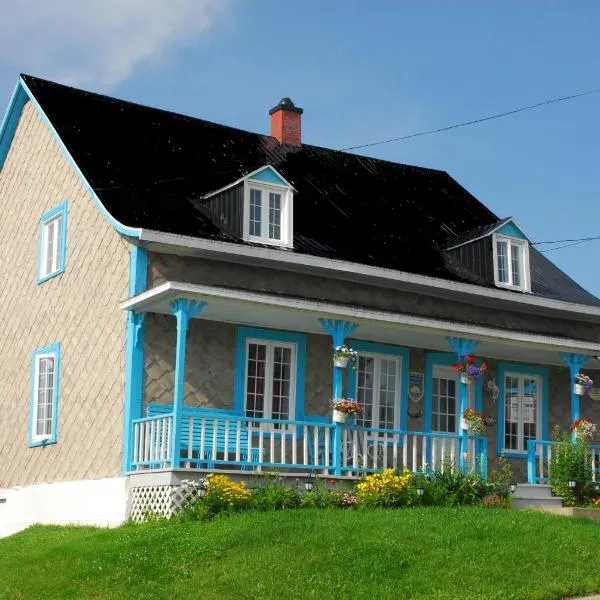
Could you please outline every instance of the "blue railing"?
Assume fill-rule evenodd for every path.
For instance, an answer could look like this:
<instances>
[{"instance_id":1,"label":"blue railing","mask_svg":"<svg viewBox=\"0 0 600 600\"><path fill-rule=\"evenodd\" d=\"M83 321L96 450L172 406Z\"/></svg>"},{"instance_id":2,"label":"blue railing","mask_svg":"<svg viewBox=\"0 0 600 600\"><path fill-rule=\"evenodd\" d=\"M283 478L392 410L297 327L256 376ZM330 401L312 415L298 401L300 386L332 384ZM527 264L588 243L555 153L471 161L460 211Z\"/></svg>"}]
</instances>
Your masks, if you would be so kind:
<instances>
[{"instance_id":1,"label":"blue railing","mask_svg":"<svg viewBox=\"0 0 600 600\"><path fill-rule=\"evenodd\" d=\"M169 462L173 452L178 452L181 466L204 469L224 468L229 467L257 471L267 468L290 471L320 471L334 475L352 475L389 468L400 469L405 468L417 473L442 468L449 464L476 471L485 477L487 473L487 438L449 434L361 427L351 424L336 424L321 420L284 420L248 417L229 412L186 407L181 425L180 448L172 449L172 412L134 421L134 456L132 462L134 469L159 468Z\"/></svg>"},{"instance_id":2,"label":"blue railing","mask_svg":"<svg viewBox=\"0 0 600 600\"><path fill-rule=\"evenodd\" d=\"M550 475L550 467L553 454L568 446L569 442L562 442L542 440L529 440L527 447L527 455L528 483L532 484L548 482ZM591 459L592 481L600 481L600 445L591 445Z\"/></svg>"}]
</instances>

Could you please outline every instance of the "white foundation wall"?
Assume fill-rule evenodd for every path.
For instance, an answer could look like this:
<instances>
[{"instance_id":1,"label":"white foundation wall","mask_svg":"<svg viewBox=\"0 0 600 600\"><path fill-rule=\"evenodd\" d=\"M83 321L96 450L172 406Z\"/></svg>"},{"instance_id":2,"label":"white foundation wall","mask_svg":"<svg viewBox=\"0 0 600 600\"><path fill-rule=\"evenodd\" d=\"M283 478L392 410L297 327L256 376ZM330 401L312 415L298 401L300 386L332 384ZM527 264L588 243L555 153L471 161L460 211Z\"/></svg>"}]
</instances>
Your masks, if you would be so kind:
<instances>
[{"instance_id":1,"label":"white foundation wall","mask_svg":"<svg viewBox=\"0 0 600 600\"><path fill-rule=\"evenodd\" d=\"M70 481L0 489L0 537L4 537L22 530L36 523L63 525L74 524L78 525L115 526L122 524L126 518L127 497L125 477L90 480Z\"/></svg>"}]
</instances>

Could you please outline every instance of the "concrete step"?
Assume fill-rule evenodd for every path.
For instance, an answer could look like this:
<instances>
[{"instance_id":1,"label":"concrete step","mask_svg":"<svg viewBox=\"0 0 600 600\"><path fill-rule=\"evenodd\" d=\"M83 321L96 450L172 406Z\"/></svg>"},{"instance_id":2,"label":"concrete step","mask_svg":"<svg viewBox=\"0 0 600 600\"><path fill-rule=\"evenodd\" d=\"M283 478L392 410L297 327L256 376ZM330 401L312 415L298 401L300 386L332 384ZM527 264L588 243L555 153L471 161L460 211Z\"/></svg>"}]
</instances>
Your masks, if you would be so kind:
<instances>
[{"instance_id":1,"label":"concrete step","mask_svg":"<svg viewBox=\"0 0 600 600\"><path fill-rule=\"evenodd\" d=\"M558 508L562 507L562 499L558 497L542 498L521 498L513 497L512 503L512 507L516 509L537 508Z\"/></svg>"},{"instance_id":2,"label":"concrete step","mask_svg":"<svg viewBox=\"0 0 600 600\"><path fill-rule=\"evenodd\" d=\"M513 496L515 498L537 498L541 499L546 498L552 498L551 486L546 484L518 484L515 492Z\"/></svg>"}]
</instances>

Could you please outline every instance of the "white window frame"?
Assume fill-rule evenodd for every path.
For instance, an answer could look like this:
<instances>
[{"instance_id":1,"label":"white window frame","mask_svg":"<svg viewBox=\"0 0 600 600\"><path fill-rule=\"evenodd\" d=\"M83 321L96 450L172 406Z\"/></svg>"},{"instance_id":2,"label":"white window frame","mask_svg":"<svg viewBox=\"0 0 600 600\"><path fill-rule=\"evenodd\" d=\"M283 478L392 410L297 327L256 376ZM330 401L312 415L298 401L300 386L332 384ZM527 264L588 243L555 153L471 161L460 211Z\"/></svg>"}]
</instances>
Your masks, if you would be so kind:
<instances>
[{"instance_id":1,"label":"white window frame","mask_svg":"<svg viewBox=\"0 0 600 600\"><path fill-rule=\"evenodd\" d=\"M272 419L272 407L273 361L274 354L273 350L275 346L291 349L290 377L288 421L295 421L296 409L296 400L295 396L296 390L297 358L297 344L290 342L258 338L246 337L245 369L244 390L244 404L243 406L244 414L247 414L248 386L248 378L249 348L250 344L266 345L267 349L267 359L265 363L265 381L264 398L263 417L259 418ZM272 429L267 426L273 424L264 424L266 429ZM283 426L281 430L286 429Z\"/></svg>"},{"instance_id":2,"label":"white window frame","mask_svg":"<svg viewBox=\"0 0 600 600\"><path fill-rule=\"evenodd\" d=\"M248 241L282 247L293 247L293 190L288 186L262 182L250 179L244 181L243 239ZM280 229L281 239L269 239L269 193L278 193L281 197L281 225ZM261 236L250 235L250 189L261 190Z\"/></svg>"},{"instance_id":3,"label":"white window frame","mask_svg":"<svg viewBox=\"0 0 600 600\"><path fill-rule=\"evenodd\" d=\"M494 233L492 236L494 280L495 286L525 292L530 292L531 288L530 266L529 259L529 244L526 240ZM502 242L506 243L507 251L508 282L501 282L499 279L498 266L498 242ZM521 257L521 285L518 286L513 283L512 264L512 246L519 246Z\"/></svg>"},{"instance_id":4,"label":"white window frame","mask_svg":"<svg viewBox=\"0 0 600 600\"><path fill-rule=\"evenodd\" d=\"M507 454L526 454L528 449L524 442L523 398L523 387L525 379L531 379L536 381L537 387L536 409L535 414L536 440L541 440L542 419L543 383L543 378L539 375L532 373L517 372L506 370L503 375L504 379L503 383L504 397L500 400L503 402L502 419L503 430L502 451ZM506 415L507 411L506 406L506 380L509 376L519 379L520 402L518 408L517 433L517 448L505 448L506 436Z\"/></svg>"},{"instance_id":5,"label":"white window frame","mask_svg":"<svg viewBox=\"0 0 600 600\"><path fill-rule=\"evenodd\" d=\"M400 429L400 413L401 395L402 377L403 361L401 356L363 351L359 351L357 362L361 357L372 358L376 360L381 359L396 362L396 386L394 404L393 429ZM376 414L376 420L372 416L370 424L363 426L369 428L380 428L379 417L379 411L380 373L378 368L375 368L374 373L373 388L374 392L373 397L373 410L372 414ZM356 382L356 399L358 402L358 365L357 363ZM377 412L375 409L376 404L374 399L377 399Z\"/></svg>"},{"instance_id":6,"label":"white window frame","mask_svg":"<svg viewBox=\"0 0 600 600\"><path fill-rule=\"evenodd\" d=\"M460 433L460 428L462 417L460 413L460 405L461 401L460 394L460 376L450 365L434 364L432 367L432 376L431 418L430 429L432 434L439 433L443 433L456 434ZM448 380L454 380L456 384L455 391L456 391L455 412L455 430L451 432L438 430L433 430L433 417L434 413L433 398L433 378L442 378ZM475 386L471 385L467 387L468 391L468 407L474 408L475 400Z\"/></svg>"},{"instance_id":7,"label":"white window frame","mask_svg":"<svg viewBox=\"0 0 600 600\"><path fill-rule=\"evenodd\" d=\"M57 415L59 396L60 360L60 347L57 343L53 345L39 350L34 353L32 375L33 375L30 423L30 446L36 446L51 443L55 443L57 438ZM54 362L52 397L52 412L50 433L44 434L37 433L37 428L38 422L37 416L39 404L39 372L41 360L51 358Z\"/></svg>"},{"instance_id":8,"label":"white window frame","mask_svg":"<svg viewBox=\"0 0 600 600\"><path fill-rule=\"evenodd\" d=\"M66 255L67 217L68 205L66 201L64 203L45 213L40 220L39 246L38 257L37 279L38 285L58 275L65 271ZM53 229L53 242L51 247L49 247L49 234L51 229ZM51 258L51 267L48 269L47 265L49 257Z\"/></svg>"}]
</instances>

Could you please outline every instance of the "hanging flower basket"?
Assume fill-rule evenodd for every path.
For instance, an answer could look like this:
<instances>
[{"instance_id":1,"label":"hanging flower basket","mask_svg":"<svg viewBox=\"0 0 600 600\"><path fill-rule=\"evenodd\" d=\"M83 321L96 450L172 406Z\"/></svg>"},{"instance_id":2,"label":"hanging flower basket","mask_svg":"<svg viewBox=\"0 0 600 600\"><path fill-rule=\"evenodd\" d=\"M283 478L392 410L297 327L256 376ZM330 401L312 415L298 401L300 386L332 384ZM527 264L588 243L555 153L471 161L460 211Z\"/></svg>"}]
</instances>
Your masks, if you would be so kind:
<instances>
[{"instance_id":1,"label":"hanging flower basket","mask_svg":"<svg viewBox=\"0 0 600 600\"><path fill-rule=\"evenodd\" d=\"M576 375L575 379L574 388L574 393L579 396L583 396L592 388L594 384L590 377L580 372Z\"/></svg>"},{"instance_id":2,"label":"hanging flower basket","mask_svg":"<svg viewBox=\"0 0 600 600\"><path fill-rule=\"evenodd\" d=\"M335 367L343 368L347 368L348 364L351 360L353 362L356 360L358 353L344 345L336 347L335 351L333 355L333 362Z\"/></svg>"},{"instance_id":3,"label":"hanging flower basket","mask_svg":"<svg viewBox=\"0 0 600 600\"><path fill-rule=\"evenodd\" d=\"M454 364L454 370L460 374L460 379L461 383L469 385L474 381L482 377L487 370L487 366L485 362L481 362L476 364L474 355L470 354L461 357L460 361Z\"/></svg>"},{"instance_id":4,"label":"hanging flower basket","mask_svg":"<svg viewBox=\"0 0 600 600\"><path fill-rule=\"evenodd\" d=\"M464 412L462 422L462 427L476 434L481 435L485 434L485 426L482 415L471 408L467 408Z\"/></svg>"},{"instance_id":5,"label":"hanging flower basket","mask_svg":"<svg viewBox=\"0 0 600 600\"><path fill-rule=\"evenodd\" d=\"M331 401L331 406L333 409L332 421L336 423L345 423L349 417L353 417L361 411L361 404L350 398L346 399L335 399Z\"/></svg>"},{"instance_id":6,"label":"hanging flower basket","mask_svg":"<svg viewBox=\"0 0 600 600\"><path fill-rule=\"evenodd\" d=\"M345 413L334 409L333 412L333 419L332 419L334 423L345 423L347 419L348 415Z\"/></svg>"},{"instance_id":7,"label":"hanging flower basket","mask_svg":"<svg viewBox=\"0 0 600 600\"><path fill-rule=\"evenodd\" d=\"M348 364L350 359L347 357L334 357L334 365L335 367L346 368Z\"/></svg>"},{"instance_id":8,"label":"hanging flower basket","mask_svg":"<svg viewBox=\"0 0 600 600\"><path fill-rule=\"evenodd\" d=\"M596 431L596 425L587 418L581 417L575 420L571 426L571 431L575 434L577 438L584 439L591 439Z\"/></svg>"}]
</instances>

